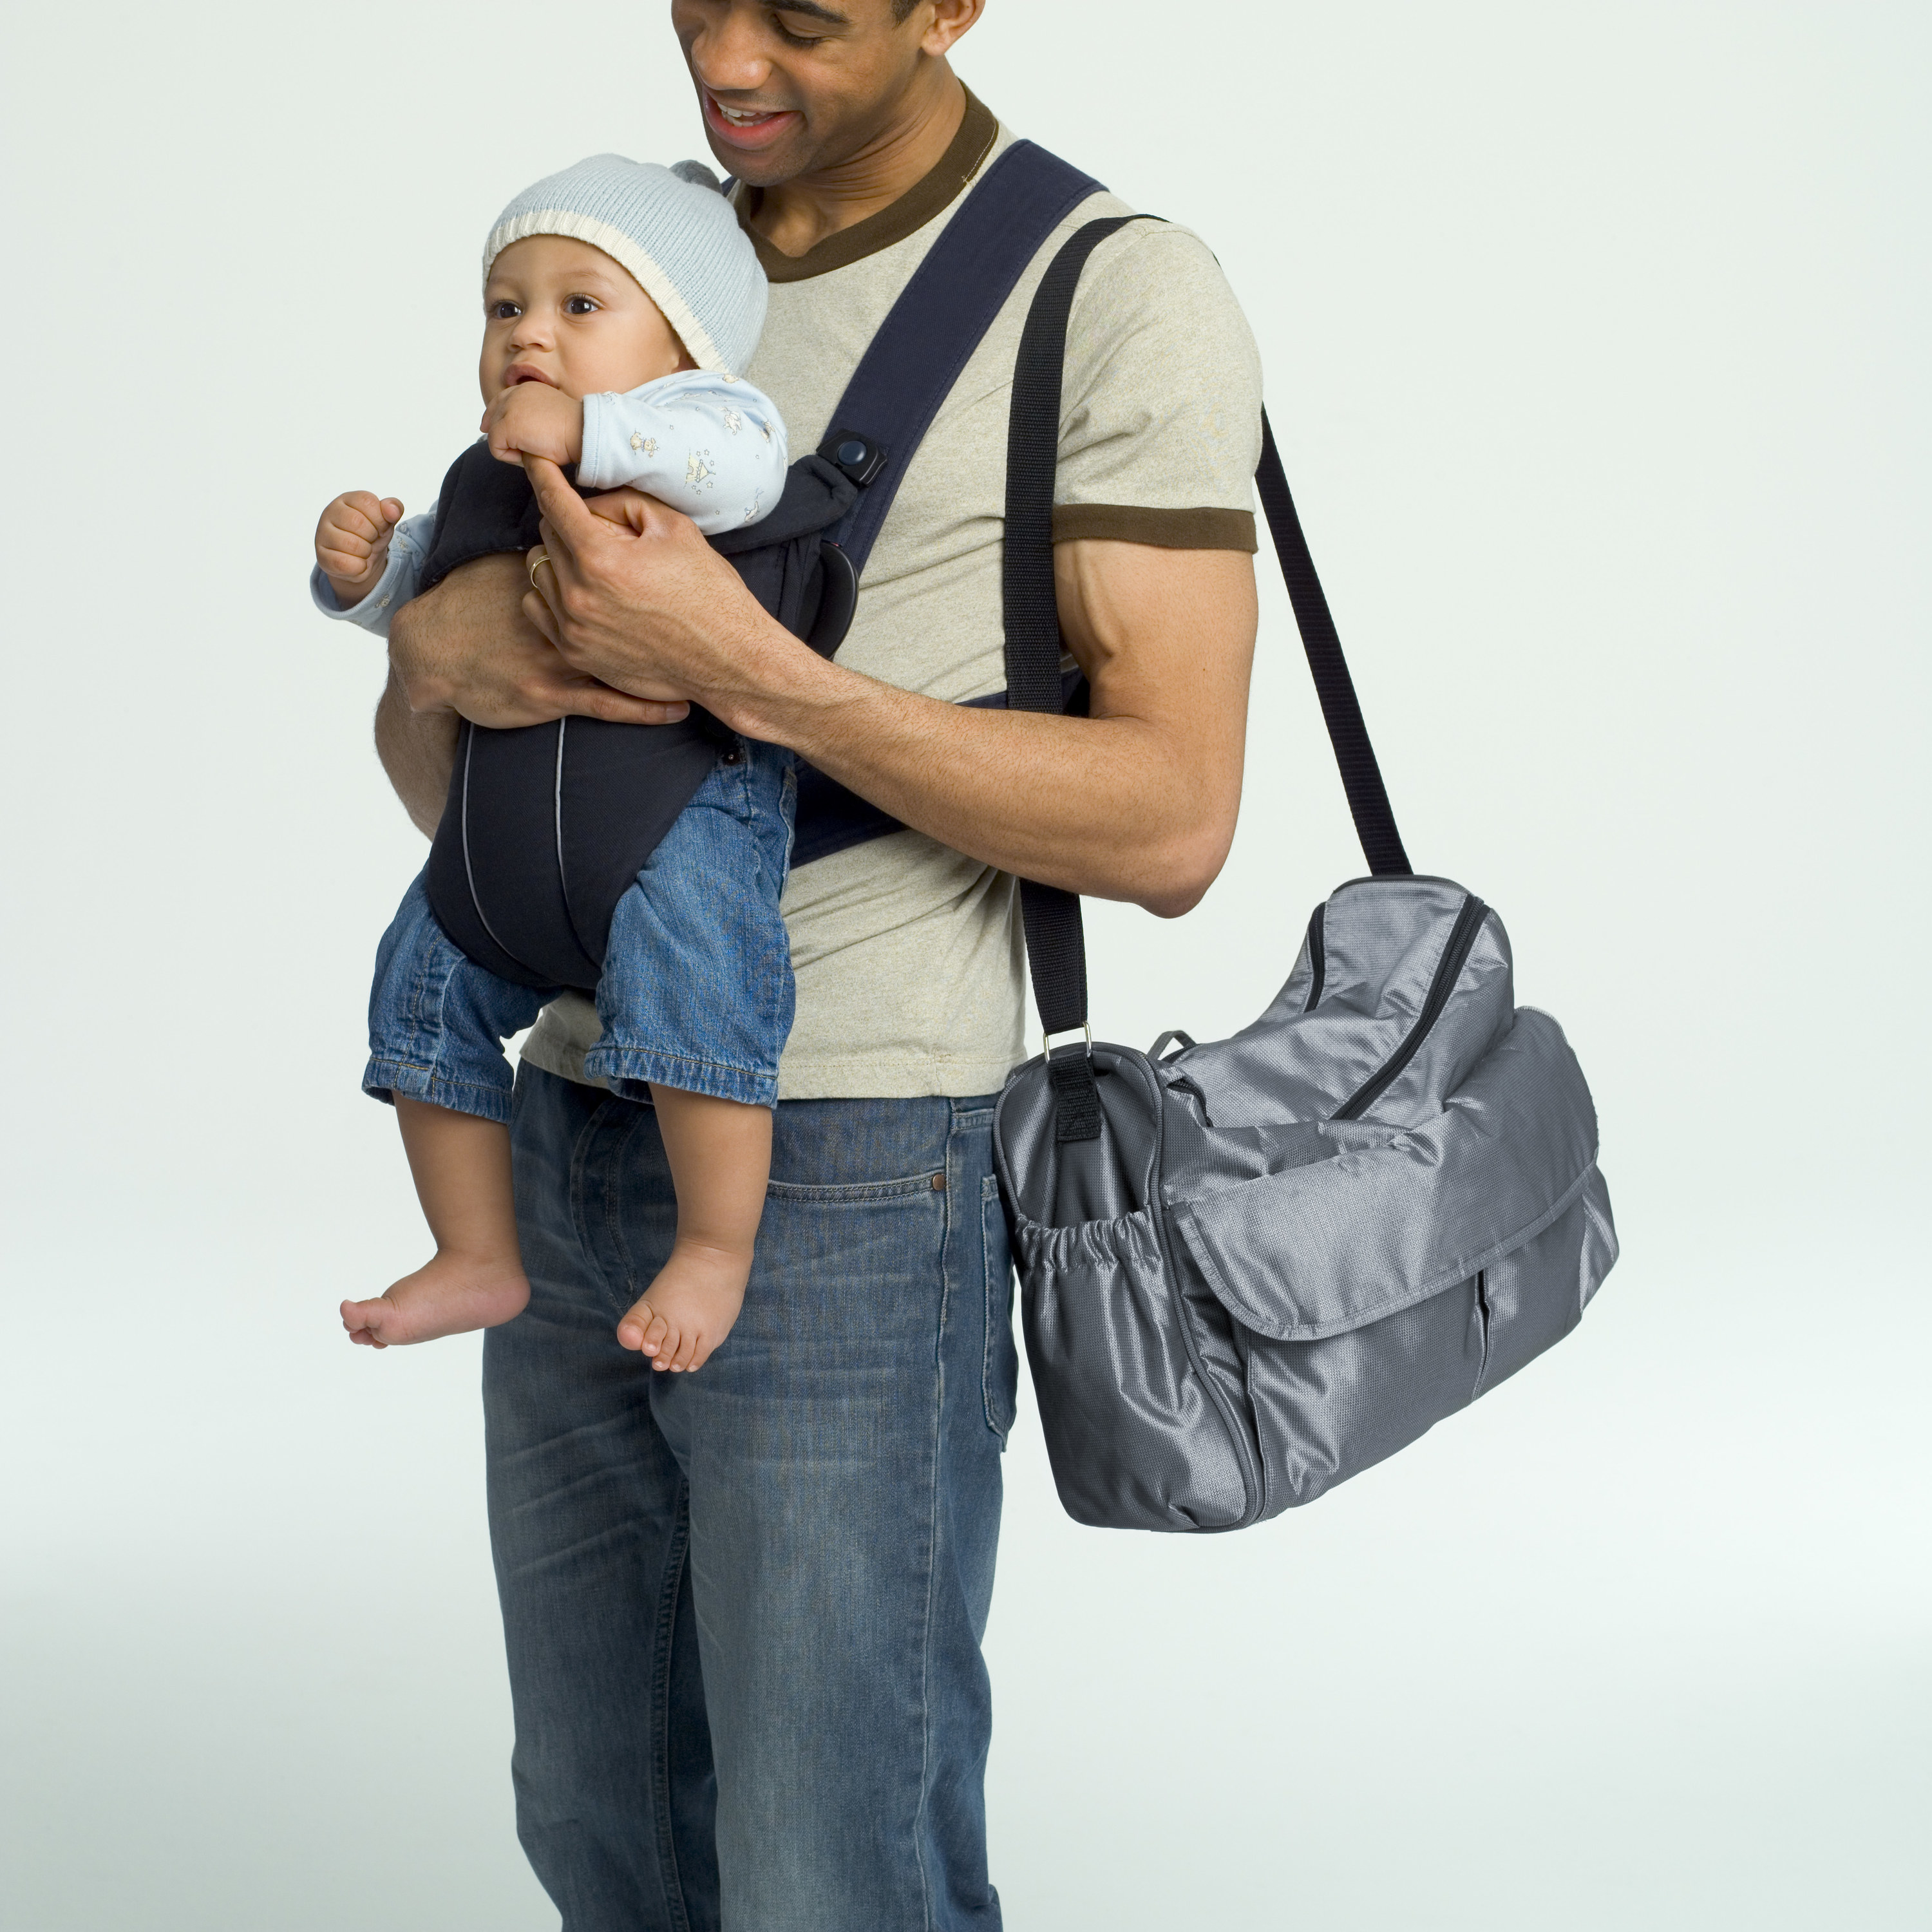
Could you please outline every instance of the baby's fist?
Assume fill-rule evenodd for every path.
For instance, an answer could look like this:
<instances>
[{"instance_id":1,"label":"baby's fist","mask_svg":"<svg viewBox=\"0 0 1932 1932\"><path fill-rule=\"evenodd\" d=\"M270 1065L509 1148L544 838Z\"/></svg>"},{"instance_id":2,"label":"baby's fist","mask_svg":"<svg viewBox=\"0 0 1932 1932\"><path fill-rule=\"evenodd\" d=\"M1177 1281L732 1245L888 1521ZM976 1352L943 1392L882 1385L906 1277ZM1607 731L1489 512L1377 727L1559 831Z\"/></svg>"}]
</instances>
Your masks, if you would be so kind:
<instances>
[{"instance_id":1,"label":"baby's fist","mask_svg":"<svg viewBox=\"0 0 1932 1932\"><path fill-rule=\"evenodd\" d=\"M326 507L318 524L315 540L317 563L344 608L361 601L383 574L392 531L404 514L404 505L396 499L380 499L368 491L352 491L338 496Z\"/></svg>"},{"instance_id":2,"label":"baby's fist","mask_svg":"<svg viewBox=\"0 0 1932 1932\"><path fill-rule=\"evenodd\" d=\"M518 464L526 454L545 458L561 466L581 460L584 410L582 403L542 382L524 382L501 391L490 404L481 422L493 456L500 461Z\"/></svg>"}]
</instances>

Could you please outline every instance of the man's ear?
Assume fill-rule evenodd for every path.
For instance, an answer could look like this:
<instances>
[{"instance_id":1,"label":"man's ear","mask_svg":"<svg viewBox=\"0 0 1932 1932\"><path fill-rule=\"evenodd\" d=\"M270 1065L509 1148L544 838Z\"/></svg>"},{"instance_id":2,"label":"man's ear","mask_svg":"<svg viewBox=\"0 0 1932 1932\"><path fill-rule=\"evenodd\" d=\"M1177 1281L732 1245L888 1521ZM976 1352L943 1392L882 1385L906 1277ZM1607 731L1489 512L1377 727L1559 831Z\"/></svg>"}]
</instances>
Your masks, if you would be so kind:
<instances>
[{"instance_id":1,"label":"man's ear","mask_svg":"<svg viewBox=\"0 0 1932 1932\"><path fill-rule=\"evenodd\" d=\"M927 0L932 17L920 40L921 51L932 58L941 58L977 22L983 10L986 0Z\"/></svg>"}]
</instances>

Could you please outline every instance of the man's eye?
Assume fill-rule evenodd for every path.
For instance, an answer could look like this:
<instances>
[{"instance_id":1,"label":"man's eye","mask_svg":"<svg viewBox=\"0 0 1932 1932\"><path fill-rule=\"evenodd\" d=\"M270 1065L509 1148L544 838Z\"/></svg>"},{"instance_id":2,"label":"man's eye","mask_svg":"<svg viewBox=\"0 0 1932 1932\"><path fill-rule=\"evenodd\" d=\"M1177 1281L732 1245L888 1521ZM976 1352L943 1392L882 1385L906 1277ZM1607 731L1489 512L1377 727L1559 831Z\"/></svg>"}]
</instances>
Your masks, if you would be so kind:
<instances>
[{"instance_id":1,"label":"man's eye","mask_svg":"<svg viewBox=\"0 0 1932 1932\"><path fill-rule=\"evenodd\" d=\"M598 305L593 299L584 296L574 296L566 298L564 305L566 314L574 316L586 315L596 312Z\"/></svg>"},{"instance_id":2,"label":"man's eye","mask_svg":"<svg viewBox=\"0 0 1932 1932\"><path fill-rule=\"evenodd\" d=\"M500 300L489 305L488 314L490 319L500 321L514 319L520 312L519 305L507 300Z\"/></svg>"},{"instance_id":3,"label":"man's eye","mask_svg":"<svg viewBox=\"0 0 1932 1932\"><path fill-rule=\"evenodd\" d=\"M782 16L783 11L782 8L774 10L771 22L780 38L791 46L808 49L823 44L826 37L795 32L790 28Z\"/></svg>"}]
</instances>

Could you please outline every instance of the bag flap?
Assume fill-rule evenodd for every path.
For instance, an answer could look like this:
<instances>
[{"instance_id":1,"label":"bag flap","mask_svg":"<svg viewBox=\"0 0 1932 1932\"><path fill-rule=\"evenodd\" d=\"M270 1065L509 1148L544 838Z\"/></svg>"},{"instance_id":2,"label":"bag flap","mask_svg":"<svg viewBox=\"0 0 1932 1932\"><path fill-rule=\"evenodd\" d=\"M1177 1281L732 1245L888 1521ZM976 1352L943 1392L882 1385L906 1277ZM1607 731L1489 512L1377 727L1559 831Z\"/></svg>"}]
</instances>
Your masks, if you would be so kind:
<instances>
[{"instance_id":1,"label":"bag flap","mask_svg":"<svg viewBox=\"0 0 1932 1932\"><path fill-rule=\"evenodd\" d=\"M1594 1166L1598 1144L1594 1111L1581 1070L1555 1020L1526 1008L1438 1114L1414 1126L1396 1130L1360 1122L1323 1124L1318 1130L1334 1147L1331 1157L1308 1162L1305 1149L1286 1149L1284 1168L1214 1192L1166 1202L1167 1218L1218 1299L1249 1329L1279 1340L1316 1340L1383 1318L1476 1274L1548 1226L1577 1197Z\"/></svg>"}]
</instances>

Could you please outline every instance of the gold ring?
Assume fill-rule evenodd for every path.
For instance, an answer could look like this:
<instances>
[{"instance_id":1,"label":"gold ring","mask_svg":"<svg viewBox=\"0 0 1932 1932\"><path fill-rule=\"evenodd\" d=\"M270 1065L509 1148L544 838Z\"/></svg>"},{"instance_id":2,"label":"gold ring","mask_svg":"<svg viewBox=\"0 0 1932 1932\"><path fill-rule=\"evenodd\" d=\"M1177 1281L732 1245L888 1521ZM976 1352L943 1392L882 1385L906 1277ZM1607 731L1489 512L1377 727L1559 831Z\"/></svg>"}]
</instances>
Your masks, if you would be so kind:
<instances>
[{"instance_id":1,"label":"gold ring","mask_svg":"<svg viewBox=\"0 0 1932 1932\"><path fill-rule=\"evenodd\" d=\"M545 546L540 544L533 549L530 556L528 563L529 578L532 589L536 588L536 572L544 564L551 562Z\"/></svg>"}]
</instances>

